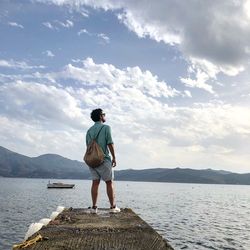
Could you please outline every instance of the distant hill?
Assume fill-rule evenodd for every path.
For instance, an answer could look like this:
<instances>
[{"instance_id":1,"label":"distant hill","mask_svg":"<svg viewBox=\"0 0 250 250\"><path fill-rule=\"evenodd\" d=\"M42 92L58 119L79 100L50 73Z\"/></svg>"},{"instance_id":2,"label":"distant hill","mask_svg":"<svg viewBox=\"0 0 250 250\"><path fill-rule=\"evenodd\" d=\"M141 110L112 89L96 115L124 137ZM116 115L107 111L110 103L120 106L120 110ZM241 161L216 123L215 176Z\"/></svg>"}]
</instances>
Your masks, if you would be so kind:
<instances>
[{"instance_id":1,"label":"distant hill","mask_svg":"<svg viewBox=\"0 0 250 250\"><path fill-rule=\"evenodd\" d=\"M90 179L89 171L86 165L82 162L71 160L55 154L47 154L36 157L28 157L11 151L5 148L0 146L0 176L7 177L17 177L40 178L76 179ZM179 168L170 169L168 168L153 168L155 169L134 170L132 169L115 171L116 180L133 181L164 182L191 183L223 184L239 184L250 185L250 174L240 174L229 172L230 171L207 169L203 170L199 170Z\"/></svg>"},{"instance_id":2,"label":"distant hill","mask_svg":"<svg viewBox=\"0 0 250 250\"><path fill-rule=\"evenodd\" d=\"M11 151L5 148L0 146L0 176L7 177L17 177L40 178L52 178L75 179L86 179L90 178L89 171L87 167L83 162L75 161L71 160L55 154L47 154L36 157L28 157Z\"/></svg>"},{"instance_id":3,"label":"distant hill","mask_svg":"<svg viewBox=\"0 0 250 250\"><path fill-rule=\"evenodd\" d=\"M194 183L215 184L233 184L250 185L250 174L239 174L221 170L218 171L209 169L201 170L188 169L180 168L169 169L165 168L155 168L157 169L134 170L133 169L129 170L122 170L116 172L116 179L123 180L138 181L161 182L165 182L188 183Z\"/></svg>"}]
</instances>

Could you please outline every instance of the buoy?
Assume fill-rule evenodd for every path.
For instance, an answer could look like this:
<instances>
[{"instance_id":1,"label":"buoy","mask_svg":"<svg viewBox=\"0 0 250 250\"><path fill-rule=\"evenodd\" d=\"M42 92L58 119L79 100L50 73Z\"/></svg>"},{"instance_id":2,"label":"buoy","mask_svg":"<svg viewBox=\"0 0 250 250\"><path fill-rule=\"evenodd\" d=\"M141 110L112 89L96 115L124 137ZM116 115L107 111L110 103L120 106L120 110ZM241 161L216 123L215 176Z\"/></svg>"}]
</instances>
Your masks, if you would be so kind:
<instances>
[{"instance_id":1,"label":"buoy","mask_svg":"<svg viewBox=\"0 0 250 250\"><path fill-rule=\"evenodd\" d=\"M42 223L44 226L48 225L51 220L52 219L46 218L41 219L38 223Z\"/></svg>"},{"instance_id":2,"label":"buoy","mask_svg":"<svg viewBox=\"0 0 250 250\"><path fill-rule=\"evenodd\" d=\"M38 231L44 226L48 225L50 221L55 219L55 218L66 208L62 206L58 206L56 210L57 211L55 211L51 213L50 218L45 218L41 219L38 223L32 223L29 227L24 239L25 241L31 236Z\"/></svg>"},{"instance_id":3,"label":"buoy","mask_svg":"<svg viewBox=\"0 0 250 250\"><path fill-rule=\"evenodd\" d=\"M59 214L59 212L55 211L51 213L50 218L52 220L54 220Z\"/></svg>"},{"instance_id":4,"label":"buoy","mask_svg":"<svg viewBox=\"0 0 250 250\"><path fill-rule=\"evenodd\" d=\"M24 241L25 239L25 241L31 236L42 228L44 225L43 223L32 223L29 227L29 228L26 234L25 235Z\"/></svg>"},{"instance_id":5,"label":"buoy","mask_svg":"<svg viewBox=\"0 0 250 250\"><path fill-rule=\"evenodd\" d=\"M62 213L61 212L66 208L62 206L58 206L56 210L56 212Z\"/></svg>"}]
</instances>

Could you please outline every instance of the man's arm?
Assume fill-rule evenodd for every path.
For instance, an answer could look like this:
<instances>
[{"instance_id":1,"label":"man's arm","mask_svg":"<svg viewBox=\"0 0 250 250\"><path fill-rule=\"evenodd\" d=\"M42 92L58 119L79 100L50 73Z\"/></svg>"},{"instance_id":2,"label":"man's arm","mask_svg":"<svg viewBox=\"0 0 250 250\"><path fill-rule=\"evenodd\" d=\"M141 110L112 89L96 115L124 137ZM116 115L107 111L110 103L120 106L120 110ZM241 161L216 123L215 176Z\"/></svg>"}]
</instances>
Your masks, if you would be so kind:
<instances>
[{"instance_id":1,"label":"man's arm","mask_svg":"<svg viewBox=\"0 0 250 250\"><path fill-rule=\"evenodd\" d=\"M114 149L114 144L108 144L108 147L112 156L112 167L115 167L116 165L116 161Z\"/></svg>"}]
</instances>

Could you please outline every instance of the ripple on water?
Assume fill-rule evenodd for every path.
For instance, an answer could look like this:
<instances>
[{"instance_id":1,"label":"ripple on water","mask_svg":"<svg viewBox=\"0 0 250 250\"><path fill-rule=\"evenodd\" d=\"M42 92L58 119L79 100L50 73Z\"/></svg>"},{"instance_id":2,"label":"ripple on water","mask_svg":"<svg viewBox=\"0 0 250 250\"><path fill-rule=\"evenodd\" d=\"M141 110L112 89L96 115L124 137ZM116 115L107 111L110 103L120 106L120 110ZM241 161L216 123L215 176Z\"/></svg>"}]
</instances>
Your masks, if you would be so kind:
<instances>
[{"instance_id":1,"label":"ripple on water","mask_svg":"<svg viewBox=\"0 0 250 250\"><path fill-rule=\"evenodd\" d=\"M119 203L124 207L130 207L136 212L170 242L170 243L176 250L180 249L201 250L209 249L246 250L250 249L250 211L249 207L250 201L250 186L211 185L164 183L154 183L116 182L116 191ZM55 210L58 205L62 205L66 207L88 207L91 202L90 193L90 181L72 180L76 185L75 190L47 190L46 185L48 180L32 179L15 179L1 178L0 183L0 210L1 208L0 221L1 228L0 237L0 250L10 249L11 245L22 240L30 224L48 216ZM101 184L99 207L109 207L105 192L105 185ZM12 185L8 185L11 181Z\"/></svg>"}]
</instances>

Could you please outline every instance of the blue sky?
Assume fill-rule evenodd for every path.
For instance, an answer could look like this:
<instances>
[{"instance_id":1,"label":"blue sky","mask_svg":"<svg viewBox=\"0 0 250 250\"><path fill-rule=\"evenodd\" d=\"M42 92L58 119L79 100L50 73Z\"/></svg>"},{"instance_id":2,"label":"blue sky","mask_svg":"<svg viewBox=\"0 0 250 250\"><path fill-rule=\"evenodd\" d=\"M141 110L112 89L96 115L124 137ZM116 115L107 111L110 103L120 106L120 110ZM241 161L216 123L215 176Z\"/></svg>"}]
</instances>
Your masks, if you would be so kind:
<instances>
[{"instance_id":1,"label":"blue sky","mask_svg":"<svg viewBox=\"0 0 250 250\"><path fill-rule=\"evenodd\" d=\"M141 169L160 167L187 167L199 169L207 168L222 169L237 172L250 172L249 164L250 160L250 109L249 59L250 49L250 0L220 2L202 1L159 1L155 3L148 1L104 1L35 0L25 1L0 1L0 30L1 34L0 53L0 135L1 145L17 152L31 156L35 156L46 153L56 153L71 159L81 160L85 149L84 140L86 131L92 124L89 115L92 109L102 107L107 114L107 123L111 126L120 169L133 168Z\"/></svg>"}]
</instances>

